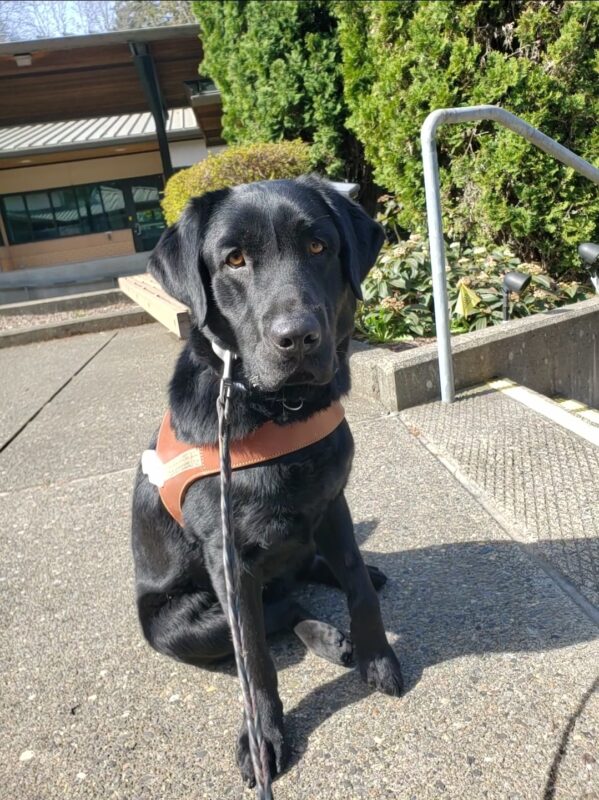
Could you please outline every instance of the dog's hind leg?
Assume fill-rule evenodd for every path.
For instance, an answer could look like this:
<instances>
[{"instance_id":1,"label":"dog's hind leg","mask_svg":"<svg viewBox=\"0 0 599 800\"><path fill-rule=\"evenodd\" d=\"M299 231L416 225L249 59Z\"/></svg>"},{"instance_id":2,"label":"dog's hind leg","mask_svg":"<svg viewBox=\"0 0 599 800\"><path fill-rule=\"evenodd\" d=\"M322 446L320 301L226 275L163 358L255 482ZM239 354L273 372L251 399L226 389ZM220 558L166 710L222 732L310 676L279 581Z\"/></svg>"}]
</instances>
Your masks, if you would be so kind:
<instances>
[{"instance_id":1,"label":"dog's hind leg","mask_svg":"<svg viewBox=\"0 0 599 800\"><path fill-rule=\"evenodd\" d=\"M180 661L198 666L204 666L225 659L233 654L229 624L220 604L211 593L199 592L192 594L169 596L166 602L149 614L141 598L140 616L146 638L153 648ZM287 630L293 630L294 626L307 618L302 608L286 599L264 605L264 622L267 635Z\"/></svg>"},{"instance_id":2,"label":"dog's hind leg","mask_svg":"<svg viewBox=\"0 0 599 800\"><path fill-rule=\"evenodd\" d=\"M294 626L293 631L308 649L320 657L342 666L353 666L354 660L354 650L352 641L347 635L328 623L308 617Z\"/></svg>"},{"instance_id":3,"label":"dog's hind leg","mask_svg":"<svg viewBox=\"0 0 599 800\"><path fill-rule=\"evenodd\" d=\"M328 564L321 555L317 553L313 557L311 561L306 563L298 574L297 579L301 581L320 584L337 588L342 588L339 582ZM387 581L387 577L378 567L371 565L365 565L375 590L378 591L384 586Z\"/></svg>"},{"instance_id":4,"label":"dog's hind leg","mask_svg":"<svg viewBox=\"0 0 599 800\"><path fill-rule=\"evenodd\" d=\"M142 623L147 640L154 649L177 660L197 666L205 666L227 658L233 654L229 625L219 602L207 603L205 592L189 595L171 596L168 601L150 615L147 608L141 613ZM353 657L353 645L347 636L329 624L318 620L309 611L287 598L264 603L264 622L267 635L292 630L304 644L317 655L340 665L351 665Z\"/></svg>"},{"instance_id":5,"label":"dog's hind leg","mask_svg":"<svg viewBox=\"0 0 599 800\"><path fill-rule=\"evenodd\" d=\"M228 624L220 605L210 592L197 592L188 594L168 595L160 605L151 603L142 595L138 600L139 613L145 637L154 649L177 660L197 666L204 666L227 657L233 652Z\"/></svg>"}]
</instances>

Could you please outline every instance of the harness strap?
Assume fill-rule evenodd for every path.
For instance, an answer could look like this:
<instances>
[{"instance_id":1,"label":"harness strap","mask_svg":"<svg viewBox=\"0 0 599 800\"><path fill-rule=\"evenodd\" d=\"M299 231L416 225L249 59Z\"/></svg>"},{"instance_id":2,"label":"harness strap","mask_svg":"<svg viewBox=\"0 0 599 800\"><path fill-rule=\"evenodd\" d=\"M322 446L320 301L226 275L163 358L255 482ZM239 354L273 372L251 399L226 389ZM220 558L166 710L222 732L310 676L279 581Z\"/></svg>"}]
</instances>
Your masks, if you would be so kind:
<instances>
[{"instance_id":1,"label":"harness strap","mask_svg":"<svg viewBox=\"0 0 599 800\"><path fill-rule=\"evenodd\" d=\"M152 483L159 487L160 496L166 509L179 524L183 525L182 506L186 491L195 481L220 472L219 452L218 445L194 445L177 440L172 426L170 411L166 411L161 425L155 451L145 451L142 457L142 469ZM335 401L327 409L317 412L308 419L283 426L268 421L243 439L230 442L231 468L235 470L266 462L300 450L323 439L332 433L344 419L344 409L339 401Z\"/></svg>"}]
</instances>

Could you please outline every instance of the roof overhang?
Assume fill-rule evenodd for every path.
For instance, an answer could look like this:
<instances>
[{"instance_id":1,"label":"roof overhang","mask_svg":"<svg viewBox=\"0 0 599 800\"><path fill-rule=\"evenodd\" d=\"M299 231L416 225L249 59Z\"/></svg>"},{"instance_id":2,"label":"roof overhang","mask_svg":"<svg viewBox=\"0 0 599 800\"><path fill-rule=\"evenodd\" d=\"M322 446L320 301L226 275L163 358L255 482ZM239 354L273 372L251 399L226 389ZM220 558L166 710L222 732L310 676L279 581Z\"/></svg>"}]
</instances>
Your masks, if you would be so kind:
<instances>
[{"instance_id":1,"label":"roof overhang","mask_svg":"<svg viewBox=\"0 0 599 800\"><path fill-rule=\"evenodd\" d=\"M45 39L39 39L15 42L0 42L0 55L16 55L25 53L63 51L117 44L127 44L132 41L146 43L185 38L199 39L200 30L198 24L186 24L177 26L143 28L77 36L68 36Z\"/></svg>"},{"instance_id":2,"label":"roof overhang","mask_svg":"<svg viewBox=\"0 0 599 800\"><path fill-rule=\"evenodd\" d=\"M113 149L148 142L156 143L156 128L150 112L114 117L87 119L41 125L18 126L9 128L0 129L0 160L31 158L35 156L104 148ZM203 138L203 134L196 121L191 108L170 109L166 130L168 141L179 141Z\"/></svg>"},{"instance_id":3,"label":"roof overhang","mask_svg":"<svg viewBox=\"0 0 599 800\"><path fill-rule=\"evenodd\" d=\"M131 44L143 44L151 56L163 103L167 109L189 105L189 93L184 83L198 80L198 68L203 56L197 24L169 27L140 29L99 34L22 42L0 43L0 96L11 100L0 104L0 127L55 122L72 119L74 108L80 118L102 117L148 111L148 101L141 84L132 53ZM207 92L205 102L192 106L198 123L204 131L208 145L222 143L220 126L221 104L219 92Z\"/></svg>"}]
</instances>

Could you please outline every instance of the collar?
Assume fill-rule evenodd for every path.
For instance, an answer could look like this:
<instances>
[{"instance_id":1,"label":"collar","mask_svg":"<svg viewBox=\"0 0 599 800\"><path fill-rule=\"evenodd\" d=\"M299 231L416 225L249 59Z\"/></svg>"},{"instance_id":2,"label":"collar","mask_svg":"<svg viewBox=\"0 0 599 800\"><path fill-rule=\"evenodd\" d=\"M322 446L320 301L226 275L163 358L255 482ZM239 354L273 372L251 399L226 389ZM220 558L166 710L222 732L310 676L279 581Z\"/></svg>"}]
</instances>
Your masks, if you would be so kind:
<instances>
[{"instance_id":1,"label":"collar","mask_svg":"<svg viewBox=\"0 0 599 800\"><path fill-rule=\"evenodd\" d=\"M230 381L232 385L239 389L248 390L244 383L236 381L232 381L233 361L239 358L237 353L229 349L217 339L210 339L211 349L223 363L223 368L222 379ZM281 398L277 401L281 402L284 408L292 412L301 410L304 401L300 400L296 405L291 405L286 402L284 398Z\"/></svg>"}]
</instances>

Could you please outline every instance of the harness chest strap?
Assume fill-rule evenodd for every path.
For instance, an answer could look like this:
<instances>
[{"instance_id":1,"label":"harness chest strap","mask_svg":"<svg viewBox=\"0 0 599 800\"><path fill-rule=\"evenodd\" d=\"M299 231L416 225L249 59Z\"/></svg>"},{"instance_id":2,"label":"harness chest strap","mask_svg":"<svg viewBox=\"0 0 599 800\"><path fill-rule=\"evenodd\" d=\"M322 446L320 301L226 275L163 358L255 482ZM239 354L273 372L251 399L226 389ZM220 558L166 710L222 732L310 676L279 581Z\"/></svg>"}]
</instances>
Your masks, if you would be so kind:
<instances>
[{"instance_id":1,"label":"harness chest strap","mask_svg":"<svg viewBox=\"0 0 599 800\"><path fill-rule=\"evenodd\" d=\"M160 496L165 508L179 524L183 525L182 506L185 494L191 484L203 478L220 472L219 450L218 445L194 445L177 440L171 424L170 411L166 411L161 425L155 450L146 450L142 456L142 469L150 481L159 488ZM317 412L308 419L283 426L268 421L243 439L230 442L231 466L234 470L266 462L302 449L323 439L333 432L344 419L344 408L338 400L326 409Z\"/></svg>"}]
</instances>

